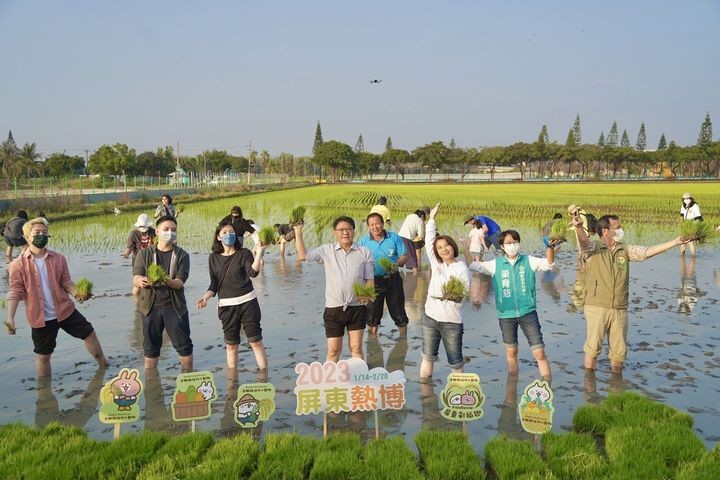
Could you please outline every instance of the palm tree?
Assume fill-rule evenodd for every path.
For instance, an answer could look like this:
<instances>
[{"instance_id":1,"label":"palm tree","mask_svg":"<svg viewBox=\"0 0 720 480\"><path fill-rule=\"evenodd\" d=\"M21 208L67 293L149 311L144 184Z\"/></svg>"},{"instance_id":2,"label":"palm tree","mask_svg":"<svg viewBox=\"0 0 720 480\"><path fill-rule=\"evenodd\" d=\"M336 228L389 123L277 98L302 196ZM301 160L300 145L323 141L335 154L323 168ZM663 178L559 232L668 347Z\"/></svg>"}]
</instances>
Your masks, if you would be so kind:
<instances>
[{"instance_id":1,"label":"palm tree","mask_svg":"<svg viewBox=\"0 0 720 480\"><path fill-rule=\"evenodd\" d=\"M23 147L19 152L19 159L14 166L15 176L19 176L23 172L27 172L27 178L30 178L32 172L39 172L39 166L37 162L42 156L36 150L36 145L34 142L31 144L25 143Z\"/></svg>"}]
</instances>

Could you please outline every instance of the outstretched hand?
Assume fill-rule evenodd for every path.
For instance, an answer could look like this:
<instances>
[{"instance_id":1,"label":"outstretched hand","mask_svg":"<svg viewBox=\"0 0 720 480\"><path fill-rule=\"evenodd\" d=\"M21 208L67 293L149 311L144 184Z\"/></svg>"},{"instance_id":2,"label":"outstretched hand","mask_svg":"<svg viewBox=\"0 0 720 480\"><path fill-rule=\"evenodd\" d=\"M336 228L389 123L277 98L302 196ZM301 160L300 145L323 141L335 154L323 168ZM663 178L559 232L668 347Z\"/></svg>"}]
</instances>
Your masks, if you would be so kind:
<instances>
[{"instance_id":1,"label":"outstretched hand","mask_svg":"<svg viewBox=\"0 0 720 480\"><path fill-rule=\"evenodd\" d=\"M437 203L431 210L429 216L430 219L434 219L436 215L438 212L440 205L440 203Z\"/></svg>"}]
</instances>

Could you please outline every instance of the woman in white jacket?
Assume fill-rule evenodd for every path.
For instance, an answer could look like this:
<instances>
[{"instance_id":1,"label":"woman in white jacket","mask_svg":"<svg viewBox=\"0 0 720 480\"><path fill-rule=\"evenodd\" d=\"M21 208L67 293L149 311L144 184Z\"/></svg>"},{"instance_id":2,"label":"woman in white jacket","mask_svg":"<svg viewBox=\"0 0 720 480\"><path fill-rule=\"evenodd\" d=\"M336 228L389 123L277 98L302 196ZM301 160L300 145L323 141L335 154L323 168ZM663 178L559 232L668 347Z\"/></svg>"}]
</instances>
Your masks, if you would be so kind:
<instances>
[{"instance_id":1,"label":"woman in white jacket","mask_svg":"<svg viewBox=\"0 0 720 480\"><path fill-rule=\"evenodd\" d=\"M462 373L464 364L462 349L463 327L461 313L461 303L440 299L442 295L442 286L452 277L459 279L468 290L471 276L467 265L462 261L457 260L459 252L457 244L451 237L444 235L436 235L437 230L435 219L440 204L438 203L430 212L425 234L425 248L430 261L431 276L424 313L421 320L423 337L422 356L420 375L422 382L428 382L432 376L434 364L438 359L439 345L442 340L451 369L455 373Z\"/></svg>"},{"instance_id":2,"label":"woman in white jacket","mask_svg":"<svg viewBox=\"0 0 720 480\"><path fill-rule=\"evenodd\" d=\"M690 193L687 192L682 194L682 205L680 209L680 216L686 221L704 221L698 205ZM696 256L695 242L689 242L687 245L690 251L692 258ZM682 244L680 247L680 254L685 255L686 244Z\"/></svg>"}]
</instances>

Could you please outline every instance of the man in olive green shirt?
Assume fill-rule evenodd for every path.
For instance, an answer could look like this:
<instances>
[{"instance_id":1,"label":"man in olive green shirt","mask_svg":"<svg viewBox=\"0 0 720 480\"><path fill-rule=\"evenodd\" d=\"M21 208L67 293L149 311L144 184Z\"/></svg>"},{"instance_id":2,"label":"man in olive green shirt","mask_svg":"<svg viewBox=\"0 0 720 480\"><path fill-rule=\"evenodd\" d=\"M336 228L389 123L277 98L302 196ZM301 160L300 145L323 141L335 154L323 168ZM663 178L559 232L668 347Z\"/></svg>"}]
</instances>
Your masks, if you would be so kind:
<instances>
[{"instance_id":1,"label":"man in olive green shirt","mask_svg":"<svg viewBox=\"0 0 720 480\"><path fill-rule=\"evenodd\" d=\"M606 215L598 219L597 226L598 241L590 240L584 228L582 218L578 215L574 215L572 223L577 233L580 250L586 260L585 297L584 311L587 325L587 335L584 347L585 356L584 365L586 369L595 369L606 334L608 338L609 350L608 354L613 372L622 371L627 351L627 337L628 321L627 316L629 277L629 262L642 261L666 251L675 246L686 243L680 237L664 243L649 247L626 245L623 241L624 235L619 217L612 215Z\"/></svg>"}]
</instances>

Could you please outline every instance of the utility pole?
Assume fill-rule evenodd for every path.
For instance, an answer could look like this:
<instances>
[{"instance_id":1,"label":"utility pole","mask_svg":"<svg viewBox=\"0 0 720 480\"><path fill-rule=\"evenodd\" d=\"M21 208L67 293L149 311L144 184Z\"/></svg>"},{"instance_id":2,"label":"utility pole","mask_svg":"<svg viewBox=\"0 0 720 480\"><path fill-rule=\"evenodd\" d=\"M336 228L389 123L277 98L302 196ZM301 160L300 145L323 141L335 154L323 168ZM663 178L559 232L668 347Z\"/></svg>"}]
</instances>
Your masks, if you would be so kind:
<instances>
[{"instance_id":1,"label":"utility pole","mask_svg":"<svg viewBox=\"0 0 720 480\"><path fill-rule=\"evenodd\" d=\"M179 160L180 154L179 141L176 141L176 170L177 172L180 168L180 165Z\"/></svg>"},{"instance_id":2,"label":"utility pole","mask_svg":"<svg viewBox=\"0 0 720 480\"><path fill-rule=\"evenodd\" d=\"M87 170L89 163L89 153L88 149L84 149L86 157L85 162L84 174L87 175Z\"/></svg>"},{"instance_id":3,"label":"utility pole","mask_svg":"<svg viewBox=\"0 0 720 480\"><path fill-rule=\"evenodd\" d=\"M247 178L247 185L250 185L251 181L251 167L250 169L253 149L252 148L252 140L250 140L248 146L248 157Z\"/></svg>"}]
</instances>

